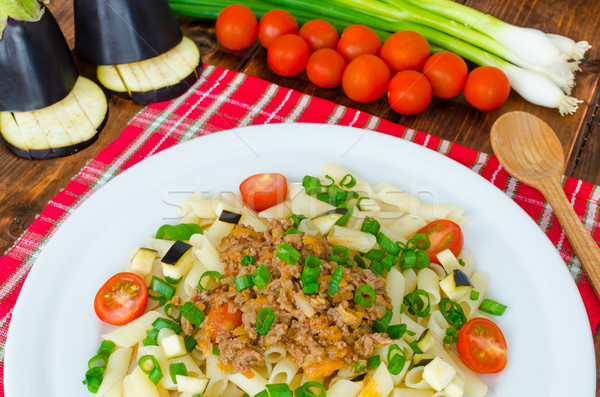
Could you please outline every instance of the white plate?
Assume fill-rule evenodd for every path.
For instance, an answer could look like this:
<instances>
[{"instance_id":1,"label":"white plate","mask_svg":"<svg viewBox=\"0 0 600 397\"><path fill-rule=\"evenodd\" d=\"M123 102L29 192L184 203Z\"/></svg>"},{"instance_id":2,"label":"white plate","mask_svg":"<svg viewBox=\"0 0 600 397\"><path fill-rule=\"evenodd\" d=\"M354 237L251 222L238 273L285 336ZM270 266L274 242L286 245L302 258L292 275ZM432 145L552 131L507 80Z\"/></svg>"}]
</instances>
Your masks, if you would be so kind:
<instances>
[{"instance_id":1,"label":"white plate","mask_svg":"<svg viewBox=\"0 0 600 397\"><path fill-rule=\"evenodd\" d=\"M217 133L179 145L153 156L119 175L85 201L60 228L44 249L24 284L10 325L5 364L5 397L91 397L81 382L89 359L96 351L101 335L110 328L96 319L93 308L94 294L106 279L124 268L129 251L164 223L174 222L176 204L194 189L212 194L237 191L238 184L247 176L259 172L282 172L291 181L300 181L305 174L317 174L323 162L337 162L374 184L387 180L425 201L462 205L471 221L464 228L465 246L475 257L477 267L488 274L490 283L488 295L508 305L507 311L497 321L505 333L509 348L509 362L505 372L484 378L499 397L531 396L593 396L595 392L595 363L592 337L582 302L567 268L548 239L525 213L501 192L475 173L437 153L406 141L377 133L337 126L302 124L278 124L252 127Z\"/></svg>"}]
</instances>

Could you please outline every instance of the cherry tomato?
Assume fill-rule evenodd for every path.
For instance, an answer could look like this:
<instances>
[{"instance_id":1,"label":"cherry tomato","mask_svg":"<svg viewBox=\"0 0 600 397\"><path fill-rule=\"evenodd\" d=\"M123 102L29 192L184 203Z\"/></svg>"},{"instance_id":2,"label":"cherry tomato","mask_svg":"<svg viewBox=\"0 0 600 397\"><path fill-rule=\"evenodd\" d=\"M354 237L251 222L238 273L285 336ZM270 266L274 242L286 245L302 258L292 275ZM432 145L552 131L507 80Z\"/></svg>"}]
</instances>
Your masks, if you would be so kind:
<instances>
[{"instance_id":1,"label":"cherry tomato","mask_svg":"<svg viewBox=\"0 0 600 397\"><path fill-rule=\"evenodd\" d=\"M420 71L422 67L430 56L430 46L424 36L416 32L410 31L400 31L391 35L383 44L381 48L380 55L389 68L393 75L403 70L413 70Z\"/></svg>"},{"instance_id":2,"label":"cherry tomato","mask_svg":"<svg viewBox=\"0 0 600 397\"><path fill-rule=\"evenodd\" d=\"M439 262L436 256L439 252L449 249L455 256L459 255L463 247L464 238L460 226L452 221L443 219L439 219L431 222L419 230L417 233L423 233L428 235L430 243L430 247L426 251L432 263L439 263Z\"/></svg>"},{"instance_id":3,"label":"cherry tomato","mask_svg":"<svg viewBox=\"0 0 600 397\"><path fill-rule=\"evenodd\" d=\"M346 95L351 99L357 102L369 102L378 99L386 93L388 84L390 80L390 74L389 70L383 61L377 56L370 54L366 54L360 56L349 63L343 73L342 82L343 89Z\"/></svg>"},{"instance_id":4,"label":"cherry tomato","mask_svg":"<svg viewBox=\"0 0 600 397\"><path fill-rule=\"evenodd\" d=\"M307 61L306 72L309 79L312 83L320 87L327 88L332 88L341 84L344 70L346 66L346 62L341 54L339 54L336 50L329 48L321 48L312 53Z\"/></svg>"},{"instance_id":5,"label":"cherry tomato","mask_svg":"<svg viewBox=\"0 0 600 397\"><path fill-rule=\"evenodd\" d=\"M463 88L467 76L468 70L466 62L459 56L451 52L439 52L431 56L425 63L422 69L423 73L429 80L432 86L433 96L444 99L452 98L459 94Z\"/></svg>"},{"instance_id":6,"label":"cherry tomato","mask_svg":"<svg viewBox=\"0 0 600 397\"><path fill-rule=\"evenodd\" d=\"M275 39L270 45L268 51L268 63L274 72L282 76L296 76L303 72L306 66L310 51L308 45L304 39L297 35L291 34L286 34Z\"/></svg>"},{"instance_id":7,"label":"cherry tomato","mask_svg":"<svg viewBox=\"0 0 600 397\"><path fill-rule=\"evenodd\" d=\"M268 49L273 40L278 37L287 34L298 34L298 24L294 17L287 11L278 9L274 9L266 13L260 20L258 24L258 37L261 44Z\"/></svg>"},{"instance_id":8,"label":"cherry tomato","mask_svg":"<svg viewBox=\"0 0 600 397\"><path fill-rule=\"evenodd\" d=\"M507 356L506 354L507 346L504 335L498 326L492 321L485 318L478 317L470 320L461 327L458 334L457 352L463 362L473 371L482 374L497 373L501 371L505 368L507 361Z\"/></svg>"},{"instance_id":9,"label":"cherry tomato","mask_svg":"<svg viewBox=\"0 0 600 397\"><path fill-rule=\"evenodd\" d=\"M381 40L374 30L367 26L358 24L347 27L342 34L337 44L337 50L343 55L347 62L351 61L362 55L366 54L379 55L381 46Z\"/></svg>"},{"instance_id":10,"label":"cherry tomato","mask_svg":"<svg viewBox=\"0 0 600 397\"><path fill-rule=\"evenodd\" d=\"M94 305L95 311L100 320L113 325L123 325L141 316L145 311L148 300L148 292L144 281L139 275L129 272L122 272L113 276L100 288L95 297Z\"/></svg>"},{"instance_id":11,"label":"cherry tomato","mask_svg":"<svg viewBox=\"0 0 600 397\"><path fill-rule=\"evenodd\" d=\"M219 14L216 21L216 34L219 41L224 47L233 50L241 50L247 48L253 44L257 38L258 28L258 23L255 15L247 6L236 4L225 7Z\"/></svg>"},{"instance_id":12,"label":"cherry tomato","mask_svg":"<svg viewBox=\"0 0 600 397\"><path fill-rule=\"evenodd\" d=\"M503 71L495 67L489 66L482 66L471 71L467 77L463 91L465 98L471 105L480 110L487 111L493 110L499 108L508 98L510 91L510 83Z\"/></svg>"},{"instance_id":13,"label":"cherry tomato","mask_svg":"<svg viewBox=\"0 0 600 397\"><path fill-rule=\"evenodd\" d=\"M259 212L280 203L285 200L287 192L287 181L284 175L276 173L263 173L253 175L244 180L240 185L239 189L243 200L250 207Z\"/></svg>"},{"instance_id":14,"label":"cherry tomato","mask_svg":"<svg viewBox=\"0 0 600 397\"><path fill-rule=\"evenodd\" d=\"M388 99L391 107L398 113L408 115L413 115L422 111L428 106L431 101L432 93L432 88L427 78L417 71L411 70L404 70L396 74L390 81L388 88Z\"/></svg>"},{"instance_id":15,"label":"cherry tomato","mask_svg":"<svg viewBox=\"0 0 600 397\"><path fill-rule=\"evenodd\" d=\"M206 332L211 341L215 341L218 334L223 331L232 330L238 327L242 324L242 313L235 305L228 302L218 302L212 306L203 324L203 332Z\"/></svg>"},{"instance_id":16,"label":"cherry tomato","mask_svg":"<svg viewBox=\"0 0 600 397\"><path fill-rule=\"evenodd\" d=\"M330 48L335 49L339 39L339 34L333 25L325 20L315 19L307 22L301 27L298 34L306 40L309 45L311 52L315 51L322 48Z\"/></svg>"}]
</instances>

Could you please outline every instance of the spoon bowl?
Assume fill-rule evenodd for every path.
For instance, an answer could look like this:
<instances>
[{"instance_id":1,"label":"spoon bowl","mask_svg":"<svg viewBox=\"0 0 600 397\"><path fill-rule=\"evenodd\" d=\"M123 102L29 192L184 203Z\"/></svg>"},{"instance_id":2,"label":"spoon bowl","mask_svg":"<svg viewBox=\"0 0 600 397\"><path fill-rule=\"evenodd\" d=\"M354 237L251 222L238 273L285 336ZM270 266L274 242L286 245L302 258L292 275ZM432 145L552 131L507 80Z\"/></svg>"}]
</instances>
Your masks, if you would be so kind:
<instances>
[{"instance_id":1,"label":"spoon bowl","mask_svg":"<svg viewBox=\"0 0 600 397\"><path fill-rule=\"evenodd\" d=\"M511 112L503 115L493 124L491 131L491 141L494 152L506 170L517 179L538 189L549 202L575 251L597 296L600 297L600 250L579 219L565 195L561 182L561 178L565 165L563 149L553 130L544 122L538 118L526 112Z\"/></svg>"}]
</instances>

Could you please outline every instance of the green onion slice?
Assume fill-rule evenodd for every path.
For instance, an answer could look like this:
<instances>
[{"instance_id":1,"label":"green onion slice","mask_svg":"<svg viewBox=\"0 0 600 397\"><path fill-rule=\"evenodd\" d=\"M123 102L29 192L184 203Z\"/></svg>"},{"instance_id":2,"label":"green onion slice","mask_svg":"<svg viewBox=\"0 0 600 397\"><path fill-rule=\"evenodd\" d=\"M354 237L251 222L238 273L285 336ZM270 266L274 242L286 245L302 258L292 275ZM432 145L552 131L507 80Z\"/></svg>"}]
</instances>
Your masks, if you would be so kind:
<instances>
[{"instance_id":1,"label":"green onion slice","mask_svg":"<svg viewBox=\"0 0 600 397\"><path fill-rule=\"evenodd\" d=\"M108 358L113 352L116 346L116 345L113 341L107 340L103 340L105 341L102 341L99 348L98 349L97 354L100 355L106 356Z\"/></svg>"},{"instance_id":2,"label":"green onion slice","mask_svg":"<svg viewBox=\"0 0 600 397\"><path fill-rule=\"evenodd\" d=\"M142 371L149 376L149 379L156 385L162 379L163 375L158 362L156 358L152 355L144 355L139 359L138 364Z\"/></svg>"},{"instance_id":3,"label":"green onion slice","mask_svg":"<svg viewBox=\"0 0 600 397\"><path fill-rule=\"evenodd\" d=\"M339 285L342 279L343 275L343 266L339 265L333 271L329 285L328 294L332 295L336 294L339 290Z\"/></svg>"},{"instance_id":4,"label":"green onion slice","mask_svg":"<svg viewBox=\"0 0 600 397\"><path fill-rule=\"evenodd\" d=\"M277 246L277 250L275 251L275 255L281 260L291 265L296 264L299 260L300 256L299 252L287 243L282 243Z\"/></svg>"},{"instance_id":5,"label":"green onion slice","mask_svg":"<svg viewBox=\"0 0 600 397\"><path fill-rule=\"evenodd\" d=\"M416 289L405 296L403 300L403 304L407 306L407 309L410 314L415 315L419 317L425 317L429 314L431 307L430 299L429 295L425 290L421 289Z\"/></svg>"},{"instance_id":6,"label":"green onion slice","mask_svg":"<svg viewBox=\"0 0 600 397\"><path fill-rule=\"evenodd\" d=\"M271 278L271 274L267 268L262 264L260 264L253 273L251 277L253 283L260 291L265 287Z\"/></svg>"},{"instance_id":7,"label":"green onion slice","mask_svg":"<svg viewBox=\"0 0 600 397\"><path fill-rule=\"evenodd\" d=\"M257 316L256 331L261 335L267 335L275 319L275 315L272 309L268 307L263 307L259 312Z\"/></svg>"},{"instance_id":8,"label":"green onion slice","mask_svg":"<svg viewBox=\"0 0 600 397\"><path fill-rule=\"evenodd\" d=\"M418 347L417 341L413 341L407 344L411 347L411 348L415 354L419 354L423 353L419 346Z\"/></svg>"},{"instance_id":9,"label":"green onion slice","mask_svg":"<svg viewBox=\"0 0 600 397\"><path fill-rule=\"evenodd\" d=\"M219 350L218 346L213 346L212 355L217 356L217 357L220 356L220 348Z\"/></svg>"},{"instance_id":10,"label":"green onion slice","mask_svg":"<svg viewBox=\"0 0 600 397\"><path fill-rule=\"evenodd\" d=\"M164 280L157 277L153 275L148 289L157 294L155 295L149 293L149 297L159 300L161 305L164 305L168 299L169 300L175 295L176 289L175 287Z\"/></svg>"},{"instance_id":11,"label":"green onion slice","mask_svg":"<svg viewBox=\"0 0 600 397\"><path fill-rule=\"evenodd\" d=\"M443 342L447 344L456 344L458 341L458 334L457 330L453 327L448 327L445 332L445 336L443 338Z\"/></svg>"},{"instance_id":12,"label":"green onion slice","mask_svg":"<svg viewBox=\"0 0 600 397\"><path fill-rule=\"evenodd\" d=\"M180 309L176 306L170 303L169 303L164 306L164 311L167 316L171 319L175 321L179 322L181 318L181 313Z\"/></svg>"},{"instance_id":13,"label":"green onion slice","mask_svg":"<svg viewBox=\"0 0 600 397\"><path fill-rule=\"evenodd\" d=\"M188 372L186 367L184 363L180 362L181 363L173 363L169 365L169 373L170 377L174 384L177 384L176 377L178 375L188 376Z\"/></svg>"},{"instance_id":14,"label":"green onion slice","mask_svg":"<svg viewBox=\"0 0 600 397\"><path fill-rule=\"evenodd\" d=\"M367 364L366 368L368 369L372 369L376 368L380 365L381 361L381 359L380 355L376 355L369 357L367 360Z\"/></svg>"},{"instance_id":15,"label":"green onion slice","mask_svg":"<svg viewBox=\"0 0 600 397\"><path fill-rule=\"evenodd\" d=\"M369 269L374 273L383 276L383 275L385 268L381 262L374 260L372 260L370 264Z\"/></svg>"},{"instance_id":16,"label":"green onion slice","mask_svg":"<svg viewBox=\"0 0 600 397\"><path fill-rule=\"evenodd\" d=\"M376 294L374 290L371 286L367 284L363 284L356 291L354 300L358 304L368 308L373 306L376 298ZM367 294L370 298L370 299L365 298L363 294Z\"/></svg>"},{"instance_id":17,"label":"green onion slice","mask_svg":"<svg viewBox=\"0 0 600 397\"><path fill-rule=\"evenodd\" d=\"M256 262L257 258L255 256L249 255L244 255L241 259L241 266L247 266Z\"/></svg>"},{"instance_id":18,"label":"green onion slice","mask_svg":"<svg viewBox=\"0 0 600 397\"><path fill-rule=\"evenodd\" d=\"M220 272L216 271L205 271L201 276L197 284L198 291L209 290L213 289L216 284L221 280L222 276ZM203 280L207 277L207 282L203 285ZM214 279L214 282L211 282L211 279Z\"/></svg>"},{"instance_id":19,"label":"green onion slice","mask_svg":"<svg viewBox=\"0 0 600 397\"><path fill-rule=\"evenodd\" d=\"M108 361L108 357L104 355L98 354L97 354L88 361L88 368L90 369L98 367L105 367Z\"/></svg>"},{"instance_id":20,"label":"green onion slice","mask_svg":"<svg viewBox=\"0 0 600 397\"><path fill-rule=\"evenodd\" d=\"M305 258L304 268L301 275L301 279L303 283L313 283L317 281L321 269L322 263L319 257L314 255L310 255Z\"/></svg>"},{"instance_id":21,"label":"green onion slice","mask_svg":"<svg viewBox=\"0 0 600 397\"><path fill-rule=\"evenodd\" d=\"M234 279L234 284L237 291L240 292L245 289L253 286L252 276L248 274L245 274Z\"/></svg>"},{"instance_id":22,"label":"green onion slice","mask_svg":"<svg viewBox=\"0 0 600 397\"><path fill-rule=\"evenodd\" d=\"M143 345L146 346L154 346L158 344L157 339L158 341L158 334L159 330L155 328L150 329L145 331L147 335L146 337L143 341Z\"/></svg>"},{"instance_id":23,"label":"green onion slice","mask_svg":"<svg viewBox=\"0 0 600 397\"><path fill-rule=\"evenodd\" d=\"M493 315L498 316L502 315L507 307L507 306L493 300L489 299L484 299L480 305L479 308L480 311Z\"/></svg>"},{"instance_id":24,"label":"green onion slice","mask_svg":"<svg viewBox=\"0 0 600 397\"><path fill-rule=\"evenodd\" d=\"M417 257L415 251L410 249L403 250L400 256L400 266L402 271L410 269L415 267L417 263Z\"/></svg>"},{"instance_id":25,"label":"green onion slice","mask_svg":"<svg viewBox=\"0 0 600 397\"><path fill-rule=\"evenodd\" d=\"M430 247L430 242L428 234L422 233L418 233L420 234L415 234L407 243L407 247L411 249L416 249L425 251L426 250Z\"/></svg>"},{"instance_id":26,"label":"green onion slice","mask_svg":"<svg viewBox=\"0 0 600 397\"><path fill-rule=\"evenodd\" d=\"M366 217L361 225L361 231L377 236L379 232L380 228L380 226L379 222L375 220L376 219L370 217Z\"/></svg>"},{"instance_id":27,"label":"green onion slice","mask_svg":"<svg viewBox=\"0 0 600 397\"><path fill-rule=\"evenodd\" d=\"M340 184L340 186L347 188L352 188L357 185L356 184L357 182L353 175L349 174L346 174L341 180L339 184Z\"/></svg>"},{"instance_id":28,"label":"green onion slice","mask_svg":"<svg viewBox=\"0 0 600 397\"><path fill-rule=\"evenodd\" d=\"M297 234L303 234L305 233L298 230L294 227L290 227L289 229L285 231L283 235L284 237L288 235Z\"/></svg>"},{"instance_id":29,"label":"green onion slice","mask_svg":"<svg viewBox=\"0 0 600 397\"><path fill-rule=\"evenodd\" d=\"M316 381L307 381L303 385L296 389L294 393L295 397L326 397L327 393L325 387L320 383ZM320 390L319 394L316 394L311 391L312 388L316 388Z\"/></svg>"},{"instance_id":30,"label":"green onion slice","mask_svg":"<svg viewBox=\"0 0 600 397\"><path fill-rule=\"evenodd\" d=\"M189 353L193 351L197 345L197 341L196 340L193 336L189 335L184 335L184 342L186 349L187 352Z\"/></svg>"},{"instance_id":31,"label":"green onion slice","mask_svg":"<svg viewBox=\"0 0 600 397\"><path fill-rule=\"evenodd\" d=\"M389 253L384 256L384 257L381 261L382 266L389 271L391 269L398 259L398 256L395 256Z\"/></svg>"},{"instance_id":32,"label":"green onion slice","mask_svg":"<svg viewBox=\"0 0 600 397\"><path fill-rule=\"evenodd\" d=\"M387 309L386 308L386 312L382 318L375 321L373 327L373 332L379 333L386 332L387 329L392 318L393 313L391 310Z\"/></svg>"},{"instance_id":33,"label":"green onion slice","mask_svg":"<svg viewBox=\"0 0 600 397\"><path fill-rule=\"evenodd\" d=\"M388 327L386 332L391 339L394 340L400 339L407 331L407 324L395 324L397 325L392 325Z\"/></svg>"},{"instance_id":34,"label":"green onion slice","mask_svg":"<svg viewBox=\"0 0 600 397\"><path fill-rule=\"evenodd\" d=\"M470 300L472 300L474 301L478 299L480 294L479 292L475 290L471 290L470 295Z\"/></svg>"},{"instance_id":35,"label":"green onion slice","mask_svg":"<svg viewBox=\"0 0 600 397\"><path fill-rule=\"evenodd\" d=\"M306 216L301 214L292 214L286 219L292 219L293 221L292 229L293 228L298 228L300 223L303 219L306 219Z\"/></svg>"},{"instance_id":36,"label":"green onion slice","mask_svg":"<svg viewBox=\"0 0 600 397\"><path fill-rule=\"evenodd\" d=\"M155 329L159 330L163 328L168 328L174 331L176 334L180 334L182 331L182 329L179 323L172 320L160 317L159 316L152 324L152 325Z\"/></svg>"},{"instance_id":37,"label":"green onion slice","mask_svg":"<svg viewBox=\"0 0 600 397\"><path fill-rule=\"evenodd\" d=\"M284 383L280 383L276 384L268 384L265 386L267 391L269 392L270 397L293 397L293 394L288 385Z\"/></svg>"},{"instance_id":38,"label":"green onion slice","mask_svg":"<svg viewBox=\"0 0 600 397\"><path fill-rule=\"evenodd\" d=\"M356 254L353 258L356 263L358 267L365 269L367 268L367 264L364 260L360 255Z\"/></svg>"},{"instance_id":39,"label":"green onion slice","mask_svg":"<svg viewBox=\"0 0 600 397\"><path fill-rule=\"evenodd\" d=\"M463 310L461 306L457 303L447 298L442 298L439 303L439 308L441 313L448 323L458 331L467 320Z\"/></svg>"},{"instance_id":40,"label":"green onion slice","mask_svg":"<svg viewBox=\"0 0 600 397\"><path fill-rule=\"evenodd\" d=\"M326 184L321 183L323 187L328 187L335 184L335 179L329 175L325 175L324 178L330 181L330 183Z\"/></svg>"},{"instance_id":41,"label":"green onion slice","mask_svg":"<svg viewBox=\"0 0 600 397\"><path fill-rule=\"evenodd\" d=\"M186 302L180 309L181 315L195 327L198 327L204 321L205 317L204 313L194 303L190 302Z\"/></svg>"},{"instance_id":42,"label":"green onion slice","mask_svg":"<svg viewBox=\"0 0 600 397\"><path fill-rule=\"evenodd\" d=\"M260 392L254 395L254 397L269 397L269 392L265 389Z\"/></svg>"},{"instance_id":43,"label":"green onion slice","mask_svg":"<svg viewBox=\"0 0 600 397\"><path fill-rule=\"evenodd\" d=\"M309 283L303 282L302 285L303 293L306 294L314 294L318 292L319 284L318 282L307 282Z\"/></svg>"},{"instance_id":44,"label":"green onion slice","mask_svg":"<svg viewBox=\"0 0 600 397\"><path fill-rule=\"evenodd\" d=\"M83 382L91 393L97 393L102 382L105 370L105 367L95 367L86 371L85 375L85 379Z\"/></svg>"},{"instance_id":45,"label":"green onion slice","mask_svg":"<svg viewBox=\"0 0 600 397\"><path fill-rule=\"evenodd\" d=\"M395 243L391 239L381 232L379 232L376 236L377 242L385 251L392 255L396 256L400 254L401 248Z\"/></svg>"},{"instance_id":46,"label":"green onion slice","mask_svg":"<svg viewBox=\"0 0 600 397\"><path fill-rule=\"evenodd\" d=\"M190 223L186 223L173 226L166 224L161 226L157 231L155 238L158 239L163 239L166 237L171 240L175 241L179 240L184 241L188 241L193 234L203 234L203 230L198 224Z\"/></svg>"},{"instance_id":47,"label":"green onion slice","mask_svg":"<svg viewBox=\"0 0 600 397\"><path fill-rule=\"evenodd\" d=\"M319 178L314 177L306 175L308 176L303 177L302 184L305 189L306 194L311 196L316 195L316 194L321 192L322 188L322 186Z\"/></svg>"},{"instance_id":48,"label":"green onion slice","mask_svg":"<svg viewBox=\"0 0 600 397\"><path fill-rule=\"evenodd\" d=\"M393 375L398 375L403 369L406 362L407 358L403 350L399 346L394 344L389 347L387 355L388 363L388 371Z\"/></svg>"},{"instance_id":49,"label":"green onion slice","mask_svg":"<svg viewBox=\"0 0 600 397\"><path fill-rule=\"evenodd\" d=\"M344 208L348 210L345 213L341 218L336 221L336 225L343 226L348 222L352 215L354 210L354 206L345 202L340 203L336 206L339 208Z\"/></svg>"},{"instance_id":50,"label":"green onion slice","mask_svg":"<svg viewBox=\"0 0 600 397\"><path fill-rule=\"evenodd\" d=\"M416 251L416 263L415 265L416 269L420 270L425 268L429 266L431 262L430 263L430 259L428 255L425 251Z\"/></svg>"},{"instance_id":51,"label":"green onion slice","mask_svg":"<svg viewBox=\"0 0 600 397\"><path fill-rule=\"evenodd\" d=\"M337 246L333 246L328 259L330 261L336 262L337 264L344 265L353 266L349 260L350 253L347 247L339 245L335 245Z\"/></svg>"}]
</instances>

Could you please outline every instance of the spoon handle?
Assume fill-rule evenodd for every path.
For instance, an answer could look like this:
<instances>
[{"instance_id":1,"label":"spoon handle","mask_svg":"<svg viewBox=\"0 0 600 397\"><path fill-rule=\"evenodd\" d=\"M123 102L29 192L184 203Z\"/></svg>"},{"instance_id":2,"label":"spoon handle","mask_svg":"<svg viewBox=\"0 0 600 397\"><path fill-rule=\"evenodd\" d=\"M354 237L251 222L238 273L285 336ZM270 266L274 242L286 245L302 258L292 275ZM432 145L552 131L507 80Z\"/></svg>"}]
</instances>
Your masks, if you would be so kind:
<instances>
[{"instance_id":1,"label":"spoon handle","mask_svg":"<svg viewBox=\"0 0 600 397\"><path fill-rule=\"evenodd\" d=\"M561 185L559 176L555 176L547 179L538 181L538 188L544 195L550 204L574 249L593 288L597 296L600 297L600 249L583 225L567 198Z\"/></svg>"}]
</instances>

